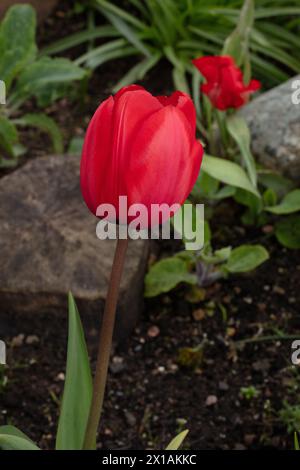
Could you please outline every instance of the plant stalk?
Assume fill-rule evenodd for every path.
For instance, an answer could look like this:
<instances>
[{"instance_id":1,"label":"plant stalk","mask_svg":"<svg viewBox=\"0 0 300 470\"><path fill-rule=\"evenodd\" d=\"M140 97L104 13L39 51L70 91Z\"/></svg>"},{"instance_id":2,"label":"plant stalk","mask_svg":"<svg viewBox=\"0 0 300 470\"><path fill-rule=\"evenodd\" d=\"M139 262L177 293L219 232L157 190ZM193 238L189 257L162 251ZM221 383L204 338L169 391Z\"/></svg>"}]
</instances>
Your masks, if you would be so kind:
<instances>
[{"instance_id":1,"label":"plant stalk","mask_svg":"<svg viewBox=\"0 0 300 470\"><path fill-rule=\"evenodd\" d=\"M103 402L105 391L112 342L118 296L125 259L128 243L128 239L118 239L112 267L106 302L104 310L100 335L95 375L94 380L92 401L84 440L83 449L88 450L95 449L96 443L96 436L102 410Z\"/></svg>"}]
</instances>

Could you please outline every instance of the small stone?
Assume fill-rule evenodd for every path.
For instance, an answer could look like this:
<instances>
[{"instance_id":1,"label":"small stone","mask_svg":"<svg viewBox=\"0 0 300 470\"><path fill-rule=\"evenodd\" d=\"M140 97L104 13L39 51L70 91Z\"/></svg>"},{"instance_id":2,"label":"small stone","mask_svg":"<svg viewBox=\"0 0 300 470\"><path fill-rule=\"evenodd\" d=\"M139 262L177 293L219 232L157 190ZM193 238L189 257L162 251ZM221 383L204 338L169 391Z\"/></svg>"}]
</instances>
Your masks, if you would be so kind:
<instances>
[{"instance_id":1,"label":"small stone","mask_svg":"<svg viewBox=\"0 0 300 470\"><path fill-rule=\"evenodd\" d=\"M263 233L268 234L272 233L274 230L274 226L270 225L264 225L262 229Z\"/></svg>"},{"instance_id":2,"label":"small stone","mask_svg":"<svg viewBox=\"0 0 300 470\"><path fill-rule=\"evenodd\" d=\"M111 362L110 367L110 371L114 374L118 374L125 370L126 368L123 358L118 356L114 356Z\"/></svg>"},{"instance_id":3,"label":"small stone","mask_svg":"<svg viewBox=\"0 0 300 470\"><path fill-rule=\"evenodd\" d=\"M160 333L160 329L156 326L154 325L150 327L147 332L148 337L153 338L157 337L157 335L158 337Z\"/></svg>"},{"instance_id":4,"label":"small stone","mask_svg":"<svg viewBox=\"0 0 300 470\"><path fill-rule=\"evenodd\" d=\"M202 309L198 309L194 311L193 311L192 315L195 321L200 321L204 319L206 315L204 310Z\"/></svg>"},{"instance_id":5,"label":"small stone","mask_svg":"<svg viewBox=\"0 0 300 470\"><path fill-rule=\"evenodd\" d=\"M11 346L14 347L18 347L22 346L24 341L25 336L24 334L20 334L18 335L13 338L12 338L11 342Z\"/></svg>"},{"instance_id":6,"label":"small stone","mask_svg":"<svg viewBox=\"0 0 300 470\"><path fill-rule=\"evenodd\" d=\"M285 289L282 288L282 287L275 285L273 287L273 292L280 295L285 295Z\"/></svg>"},{"instance_id":7,"label":"small stone","mask_svg":"<svg viewBox=\"0 0 300 470\"><path fill-rule=\"evenodd\" d=\"M217 396L213 395L209 395L206 399L206 402L205 403L207 407L214 406L218 401L218 400Z\"/></svg>"},{"instance_id":8,"label":"small stone","mask_svg":"<svg viewBox=\"0 0 300 470\"><path fill-rule=\"evenodd\" d=\"M136 424L136 417L132 414L134 413L128 412L130 411L125 410L124 413L126 421L129 426L134 427Z\"/></svg>"},{"instance_id":9,"label":"small stone","mask_svg":"<svg viewBox=\"0 0 300 470\"><path fill-rule=\"evenodd\" d=\"M27 337L25 341L26 344L31 345L35 343L38 343L39 341L39 340L38 336L34 335L31 335L27 336Z\"/></svg>"},{"instance_id":10,"label":"small stone","mask_svg":"<svg viewBox=\"0 0 300 470\"><path fill-rule=\"evenodd\" d=\"M244 437L244 441L247 446L251 446L253 443L256 437L256 435L254 434L246 434Z\"/></svg>"},{"instance_id":11,"label":"small stone","mask_svg":"<svg viewBox=\"0 0 300 470\"><path fill-rule=\"evenodd\" d=\"M253 302L253 299L250 297L244 297L244 299L243 299L245 303L249 304L250 306Z\"/></svg>"},{"instance_id":12,"label":"small stone","mask_svg":"<svg viewBox=\"0 0 300 470\"><path fill-rule=\"evenodd\" d=\"M229 387L227 383L223 381L220 381L219 384L219 389L222 391L228 391L229 389Z\"/></svg>"},{"instance_id":13,"label":"small stone","mask_svg":"<svg viewBox=\"0 0 300 470\"><path fill-rule=\"evenodd\" d=\"M59 381L64 381L65 379L65 374L62 372L60 373L56 376L56 380Z\"/></svg>"}]
</instances>

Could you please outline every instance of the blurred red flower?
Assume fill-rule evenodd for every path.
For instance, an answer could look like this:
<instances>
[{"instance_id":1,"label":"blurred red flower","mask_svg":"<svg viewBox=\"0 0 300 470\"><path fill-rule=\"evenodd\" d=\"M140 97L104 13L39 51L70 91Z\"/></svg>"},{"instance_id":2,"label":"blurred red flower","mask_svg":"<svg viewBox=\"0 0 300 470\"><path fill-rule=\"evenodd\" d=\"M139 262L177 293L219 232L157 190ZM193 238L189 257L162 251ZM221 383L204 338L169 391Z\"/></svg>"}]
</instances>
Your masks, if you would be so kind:
<instances>
[{"instance_id":1,"label":"blurred red flower","mask_svg":"<svg viewBox=\"0 0 300 470\"><path fill-rule=\"evenodd\" d=\"M192 62L204 77L206 79L206 83L201 86L201 91L209 97L213 105L218 109L223 111L232 108L239 108L247 103L251 94L260 89L261 85L259 81L252 79L248 85L244 84L242 71L236 65L233 58L229 56L206 56L193 60Z\"/></svg>"}]
</instances>

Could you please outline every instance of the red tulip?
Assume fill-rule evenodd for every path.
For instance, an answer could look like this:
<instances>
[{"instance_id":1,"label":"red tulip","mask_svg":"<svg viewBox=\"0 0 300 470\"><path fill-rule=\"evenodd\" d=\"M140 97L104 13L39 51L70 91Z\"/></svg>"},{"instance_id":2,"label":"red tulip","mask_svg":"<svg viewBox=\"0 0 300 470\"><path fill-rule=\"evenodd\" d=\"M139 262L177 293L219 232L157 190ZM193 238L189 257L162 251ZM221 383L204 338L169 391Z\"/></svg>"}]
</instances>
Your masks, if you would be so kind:
<instances>
[{"instance_id":1,"label":"red tulip","mask_svg":"<svg viewBox=\"0 0 300 470\"><path fill-rule=\"evenodd\" d=\"M150 213L152 204L166 204L170 206L176 203L183 204L190 192L199 173L203 152L201 144L195 139L196 125L196 114L192 100L185 94L177 91L169 97L163 96L154 97L141 86L132 85L122 88L115 96L111 96L99 106L89 124L85 139L81 162L81 188L84 199L91 212L96 214L99 204L112 204L115 208L118 222L129 223L130 217L120 219L118 210L119 196L127 196L128 206L137 203L144 204ZM148 219L147 225L151 227L151 220Z\"/></svg>"},{"instance_id":2,"label":"red tulip","mask_svg":"<svg viewBox=\"0 0 300 470\"><path fill-rule=\"evenodd\" d=\"M252 79L248 85L244 84L242 71L237 67L232 57L228 56L207 56L193 60L193 64L197 67L200 72L206 79L206 83L201 86L202 92L208 96L215 107L220 110L226 110L230 108L239 108L248 102L250 94L260 89L261 85L259 81Z\"/></svg>"}]
</instances>

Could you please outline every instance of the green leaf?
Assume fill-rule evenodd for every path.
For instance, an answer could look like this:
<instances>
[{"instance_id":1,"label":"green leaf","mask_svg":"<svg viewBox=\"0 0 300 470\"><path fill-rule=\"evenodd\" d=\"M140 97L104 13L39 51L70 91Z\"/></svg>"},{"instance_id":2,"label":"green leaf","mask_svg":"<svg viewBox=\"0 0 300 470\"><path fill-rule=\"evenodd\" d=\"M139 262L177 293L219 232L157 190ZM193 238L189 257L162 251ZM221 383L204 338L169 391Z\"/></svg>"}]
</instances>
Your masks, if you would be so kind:
<instances>
[{"instance_id":1,"label":"green leaf","mask_svg":"<svg viewBox=\"0 0 300 470\"><path fill-rule=\"evenodd\" d=\"M222 54L232 56L236 61L237 65L241 66L245 62L245 57L248 51L248 46L250 33L253 26L254 20L254 15L255 9L253 0L245 0L243 8L241 10L240 16L237 25L235 29L226 40L224 46Z\"/></svg>"},{"instance_id":2,"label":"green leaf","mask_svg":"<svg viewBox=\"0 0 300 470\"><path fill-rule=\"evenodd\" d=\"M0 115L0 146L8 155L9 156L13 158L15 157L14 145L18 142L18 135L17 130L15 126L9 119L2 115Z\"/></svg>"},{"instance_id":3,"label":"green leaf","mask_svg":"<svg viewBox=\"0 0 300 470\"><path fill-rule=\"evenodd\" d=\"M275 206L277 202L277 195L275 191L273 189L269 188L265 190L263 194L263 202L265 206Z\"/></svg>"},{"instance_id":4,"label":"green leaf","mask_svg":"<svg viewBox=\"0 0 300 470\"><path fill-rule=\"evenodd\" d=\"M260 195L249 179L247 175L244 170L240 166L233 162L220 158L210 156L206 154L203 159L202 166L202 171L207 173L214 178L228 185L244 189L252 193L258 197L260 197Z\"/></svg>"},{"instance_id":5,"label":"green leaf","mask_svg":"<svg viewBox=\"0 0 300 470\"><path fill-rule=\"evenodd\" d=\"M225 270L231 273L241 273L251 271L255 269L269 258L269 255L267 251L263 246L259 245L243 245L232 250L229 258L225 266L224 265Z\"/></svg>"},{"instance_id":6,"label":"green leaf","mask_svg":"<svg viewBox=\"0 0 300 470\"><path fill-rule=\"evenodd\" d=\"M8 91L14 78L22 71L24 67L34 59L36 55L35 35L36 25L36 19L35 10L29 5L15 5L8 10L0 27L0 78L5 82L7 91Z\"/></svg>"},{"instance_id":7,"label":"green leaf","mask_svg":"<svg viewBox=\"0 0 300 470\"><path fill-rule=\"evenodd\" d=\"M70 292L69 297L69 320L68 347L66 371L66 376L61 409L56 440L56 450L78 450L82 449L83 442L92 398L92 379L87 349L79 314L72 294Z\"/></svg>"},{"instance_id":8,"label":"green leaf","mask_svg":"<svg viewBox=\"0 0 300 470\"><path fill-rule=\"evenodd\" d=\"M172 451L173 450L178 450L182 444L186 437L189 431L190 430L184 430L174 438L171 441L166 448L166 450Z\"/></svg>"},{"instance_id":9,"label":"green leaf","mask_svg":"<svg viewBox=\"0 0 300 470\"><path fill-rule=\"evenodd\" d=\"M44 114L24 114L20 119L16 120L17 124L24 126L28 126L35 127L49 134L51 138L54 152L58 154L62 154L64 149L63 138L61 132L59 128L53 119L49 117Z\"/></svg>"},{"instance_id":10,"label":"green leaf","mask_svg":"<svg viewBox=\"0 0 300 470\"><path fill-rule=\"evenodd\" d=\"M2 425L4 426L0 426L0 435L15 437L28 441L30 445L36 447L35 443L27 436L21 431L14 426L10 425ZM38 447L37 449L34 450L38 450Z\"/></svg>"},{"instance_id":11,"label":"green leaf","mask_svg":"<svg viewBox=\"0 0 300 470\"><path fill-rule=\"evenodd\" d=\"M279 197L284 195L293 189L293 182L279 174L275 173L271 170L265 169L258 169L258 178L259 182L265 187L274 190Z\"/></svg>"},{"instance_id":12,"label":"green leaf","mask_svg":"<svg viewBox=\"0 0 300 470\"><path fill-rule=\"evenodd\" d=\"M6 426L0 426L0 449L5 450L40 450L34 443L31 439L27 437L24 433L13 426L8 425Z\"/></svg>"},{"instance_id":13,"label":"green leaf","mask_svg":"<svg viewBox=\"0 0 300 470\"><path fill-rule=\"evenodd\" d=\"M120 36L119 35L118 31L113 27L109 25L102 26L96 27L84 30L62 38L46 47L39 53L40 56L51 55L59 53L79 45L86 42L100 38L116 37Z\"/></svg>"},{"instance_id":14,"label":"green leaf","mask_svg":"<svg viewBox=\"0 0 300 470\"><path fill-rule=\"evenodd\" d=\"M266 210L274 214L280 215L289 214L299 211L300 211L300 189L295 189L284 197L280 204L270 207L266 207Z\"/></svg>"},{"instance_id":15,"label":"green leaf","mask_svg":"<svg viewBox=\"0 0 300 470\"><path fill-rule=\"evenodd\" d=\"M168 292L182 282L194 285L196 284L196 276L192 274L188 271L188 264L181 259L175 257L173 258L167 258L158 262L151 267L145 278L145 297L154 297L160 294Z\"/></svg>"},{"instance_id":16,"label":"green leaf","mask_svg":"<svg viewBox=\"0 0 300 470\"><path fill-rule=\"evenodd\" d=\"M139 51L147 57L150 58L150 53L148 49L144 43L140 40L136 31L127 23L119 16L113 13L109 12L104 8L99 7L99 9L107 18L111 23L122 35L131 44Z\"/></svg>"},{"instance_id":17,"label":"green leaf","mask_svg":"<svg viewBox=\"0 0 300 470\"><path fill-rule=\"evenodd\" d=\"M23 70L16 84L16 88L13 96L11 97L12 101L24 100L31 96L36 96L39 105L43 106L61 96L63 86L64 92L67 85L71 85L75 81L82 80L86 75L86 71L73 63L69 60L64 58L56 58L52 59L47 57L43 57Z\"/></svg>"},{"instance_id":18,"label":"green leaf","mask_svg":"<svg viewBox=\"0 0 300 470\"><path fill-rule=\"evenodd\" d=\"M239 116L235 115L228 119L226 123L229 132L232 137L235 141L239 148L246 168L249 176L250 180L255 188L257 185L257 175L255 161L252 154L250 149L251 139L249 129L245 119Z\"/></svg>"},{"instance_id":19,"label":"green leaf","mask_svg":"<svg viewBox=\"0 0 300 470\"><path fill-rule=\"evenodd\" d=\"M300 249L300 215L293 215L282 219L277 222L275 226L275 234L278 241L284 246L290 249Z\"/></svg>"}]
</instances>

